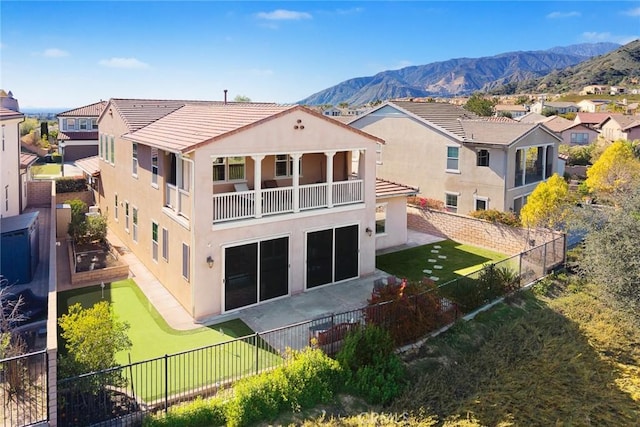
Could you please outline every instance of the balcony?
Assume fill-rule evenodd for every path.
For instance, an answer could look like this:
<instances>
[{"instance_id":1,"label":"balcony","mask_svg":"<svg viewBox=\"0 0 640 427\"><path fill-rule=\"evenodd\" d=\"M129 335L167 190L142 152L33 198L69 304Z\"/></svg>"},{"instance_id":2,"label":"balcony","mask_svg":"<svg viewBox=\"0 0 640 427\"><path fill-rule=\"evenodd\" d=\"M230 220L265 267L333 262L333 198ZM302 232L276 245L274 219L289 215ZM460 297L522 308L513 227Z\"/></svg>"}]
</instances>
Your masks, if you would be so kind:
<instances>
[{"instance_id":1,"label":"balcony","mask_svg":"<svg viewBox=\"0 0 640 427\"><path fill-rule=\"evenodd\" d=\"M213 196L213 224L217 223L276 215L283 215L312 210L332 208L345 205L364 203L364 181L359 178L345 181L299 185L296 192L294 187L271 188L215 194Z\"/></svg>"},{"instance_id":2,"label":"balcony","mask_svg":"<svg viewBox=\"0 0 640 427\"><path fill-rule=\"evenodd\" d=\"M189 220L191 216L191 208L190 193L187 191L171 184L166 184L165 206L173 211L176 215L181 216Z\"/></svg>"}]
</instances>

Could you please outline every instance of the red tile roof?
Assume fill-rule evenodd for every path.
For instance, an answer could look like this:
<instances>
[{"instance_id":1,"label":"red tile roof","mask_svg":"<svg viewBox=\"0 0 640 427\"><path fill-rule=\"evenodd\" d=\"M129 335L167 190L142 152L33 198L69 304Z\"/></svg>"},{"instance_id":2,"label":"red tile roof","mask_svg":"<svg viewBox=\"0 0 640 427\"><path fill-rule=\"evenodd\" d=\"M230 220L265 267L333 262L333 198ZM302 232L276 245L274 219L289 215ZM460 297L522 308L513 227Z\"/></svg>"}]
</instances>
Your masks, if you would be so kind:
<instances>
[{"instance_id":1,"label":"red tile roof","mask_svg":"<svg viewBox=\"0 0 640 427\"><path fill-rule=\"evenodd\" d=\"M611 115L611 113L605 112L595 113L583 112L579 112L574 120L575 122L590 124L594 125L600 123L604 120Z\"/></svg>"},{"instance_id":2,"label":"red tile roof","mask_svg":"<svg viewBox=\"0 0 640 427\"><path fill-rule=\"evenodd\" d=\"M31 153L21 152L20 155L20 168L24 169L28 167L36 161L38 157L37 155Z\"/></svg>"},{"instance_id":3,"label":"red tile roof","mask_svg":"<svg viewBox=\"0 0 640 427\"><path fill-rule=\"evenodd\" d=\"M100 167L99 163L98 156L93 156L91 157L84 158L75 161L75 165L86 173L92 176L96 176L100 175Z\"/></svg>"},{"instance_id":4,"label":"red tile roof","mask_svg":"<svg viewBox=\"0 0 640 427\"><path fill-rule=\"evenodd\" d=\"M6 119L21 118L25 116L22 113L2 107L0 107L0 119Z\"/></svg>"},{"instance_id":5,"label":"red tile roof","mask_svg":"<svg viewBox=\"0 0 640 427\"><path fill-rule=\"evenodd\" d=\"M99 101L99 102L70 110L60 113L56 116L61 117L98 117L102 112L107 105L107 101Z\"/></svg>"},{"instance_id":6,"label":"red tile roof","mask_svg":"<svg viewBox=\"0 0 640 427\"><path fill-rule=\"evenodd\" d=\"M417 188L384 180L376 177L376 199L385 198L401 196L410 196L418 194L419 189Z\"/></svg>"}]
</instances>

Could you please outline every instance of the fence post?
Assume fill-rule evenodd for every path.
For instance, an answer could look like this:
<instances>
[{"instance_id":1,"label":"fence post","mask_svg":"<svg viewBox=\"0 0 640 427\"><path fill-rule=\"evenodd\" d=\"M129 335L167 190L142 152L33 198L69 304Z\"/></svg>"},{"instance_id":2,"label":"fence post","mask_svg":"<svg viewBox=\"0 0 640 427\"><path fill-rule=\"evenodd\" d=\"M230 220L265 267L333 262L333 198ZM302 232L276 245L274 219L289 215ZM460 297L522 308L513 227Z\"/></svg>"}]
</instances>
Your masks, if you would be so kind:
<instances>
[{"instance_id":1,"label":"fence post","mask_svg":"<svg viewBox=\"0 0 640 427\"><path fill-rule=\"evenodd\" d=\"M255 368L256 376L259 372L259 349L258 345L259 341L259 334L257 331L254 338L255 339L255 343L256 353L255 352L256 361Z\"/></svg>"},{"instance_id":2,"label":"fence post","mask_svg":"<svg viewBox=\"0 0 640 427\"><path fill-rule=\"evenodd\" d=\"M168 365L168 355L166 354L164 355L165 369L165 405L164 409L165 415L168 411L168 392L169 386Z\"/></svg>"},{"instance_id":3,"label":"fence post","mask_svg":"<svg viewBox=\"0 0 640 427\"><path fill-rule=\"evenodd\" d=\"M546 260L547 250L548 243L545 243L543 249L543 267L542 276L544 277L547 273L547 264Z\"/></svg>"}]
</instances>

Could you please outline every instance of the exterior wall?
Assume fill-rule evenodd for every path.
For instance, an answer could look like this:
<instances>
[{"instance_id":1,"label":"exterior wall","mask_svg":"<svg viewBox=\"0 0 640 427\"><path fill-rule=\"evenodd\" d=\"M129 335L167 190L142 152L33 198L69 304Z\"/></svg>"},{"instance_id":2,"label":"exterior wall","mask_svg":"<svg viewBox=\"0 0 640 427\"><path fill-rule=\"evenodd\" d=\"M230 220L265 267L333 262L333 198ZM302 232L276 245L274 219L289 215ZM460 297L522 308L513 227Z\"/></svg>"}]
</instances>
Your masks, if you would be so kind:
<instances>
[{"instance_id":1,"label":"exterior wall","mask_svg":"<svg viewBox=\"0 0 640 427\"><path fill-rule=\"evenodd\" d=\"M375 234L376 246L376 250L402 245L407 243L407 197L398 197L381 199L376 202L386 204L386 214L385 233L381 234ZM375 227L371 228L375 231Z\"/></svg>"},{"instance_id":2,"label":"exterior wall","mask_svg":"<svg viewBox=\"0 0 640 427\"><path fill-rule=\"evenodd\" d=\"M45 181L27 181L27 193L29 194L28 203L28 207L47 207L51 206L52 198L51 194L51 190L52 186L55 188L53 181Z\"/></svg>"},{"instance_id":3,"label":"exterior wall","mask_svg":"<svg viewBox=\"0 0 640 427\"><path fill-rule=\"evenodd\" d=\"M495 224L487 221L466 216L408 206L408 228L454 240L458 242L486 248L509 255L513 255L552 240L560 234L542 230L529 230L521 228L515 228L500 224Z\"/></svg>"},{"instance_id":4,"label":"exterior wall","mask_svg":"<svg viewBox=\"0 0 640 427\"><path fill-rule=\"evenodd\" d=\"M375 272L375 240L364 233L366 226L375 228L375 141L336 124L299 110L203 146L185 157L192 162L193 179L190 187L191 219L185 219L164 206L166 179L170 162L167 153L159 150L158 185L151 184L151 147L138 144L138 176L132 176L132 142L118 137L128 132L115 109L112 115L104 114L100 122L100 134L115 138L115 164L100 160L103 195L99 201L102 212L107 214L110 228L176 298L194 318L201 319L222 313L223 295L223 255L225 246L274 237L290 236L289 294L305 291L304 279L305 233L312 230L325 229L335 226L358 224L360 231L360 277ZM334 151L334 177L343 174L351 160L344 152L365 149L365 204L224 223L213 226L212 194L233 190L233 184L212 185L212 158L223 156L251 156L258 152L266 154L262 164L262 176L266 176L274 167L273 154L303 152L303 176L300 183L317 181L326 165L325 151ZM190 280L182 277L182 243L190 247ZM152 259L152 222L158 222L158 261ZM248 186L254 187L254 162L249 157L246 164ZM132 208L138 207L138 240L134 243ZM168 232L168 260L162 257L164 227ZM124 204L129 201L129 231L125 231L125 213ZM303 120L304 130L293 130L296 120ZM114 214L115 194L118 194L118 220ZM215 261L211 270L206 261L209 254ZM289 185L286 178L279 185Z\"/></svg>"},{"instance_id":5,"label":"exterior wall","mask_svg":"<svg viewBox=\"0 0 640 427\"><path fill-rule=\"evenodd\" d=\"M601 128L601 135L606 139L610 141L615 141L621 139L631 141L635 139L640 139L640 126L637 126L626 131L622 131L620 124L614 119L609 119Z\"/></svg>"},{"instance_id":6,"label":"exterior wall","mask_svg":"<svg viewBox=\"0 0 640 427\"><path fill-rule=\"evenodd\" d=\"M0 208L0 217L4 217L17 215L21 213L20 198L21 186L19 174L19 155L20 151L19 134L19 124L23 118L2 120L0 129L2 141L0 148Z\"/></svg>"},{"instance_id":7,"label":"exterior wall","mask_svg":"<svg viewBox=\"0 0 640 427\"><path fill-rule=\"evenodd\" d=\"M82 192L58 193L55 198L56 204L61 204L65 203L70 200L76 199L80 199L89 206L92 206L94 203L93 191L84 191Z\"/></svg>"},{"instance_id":8,"label":"exterior wall","mask_svg":"<svg viewBox=\"0 0 640 427\"><path fill-rule=\"evenodd\" d=\"M578 125L564 131L559 135L563 138L562 144L575 145L587 145L593 142L598 136L598 132L583 125ZM571 135L574 133L584 133L588 134L588 141L584 143L580 144L572 143L571 140Z\"/></svg>"},{"instance_id":9,"label":"exterior wall","mask_svg":"<svg viewBox=\"0 0 640 427\"><path fill-rule=\"evenodd\" d=\"M83 141L83 144L77 144L75 140L74 143L66 142L64 150L64 162L71 162L83 158L94 156L98 154L98 146L97 141Z\"/></svg>"},{"instance_id":10,"label":"exterior wall","mask_svg":"<svg viewBox=\"0 0 640 427\"><path fill-rule=\"evenodd\" d=\"M488 197L490 208L503 210L505 205L504 190L504 180L506 161L505 153L501 148L481 147L488 149L490 156L490 167L477 167L477 148L463 146L451 138L411 118L389 115L383 118L368 116L359 119L353 126L386 140L382 149L382 164L378 165L377 174L379 178L419 188L419 194L423 197L444 201L447 192L458 194L458 213L466 213L475 209L475 196ZM460 147L459 154L459 173L446 171L447 151L448 146Z\"/></svg>"}]
</instances>

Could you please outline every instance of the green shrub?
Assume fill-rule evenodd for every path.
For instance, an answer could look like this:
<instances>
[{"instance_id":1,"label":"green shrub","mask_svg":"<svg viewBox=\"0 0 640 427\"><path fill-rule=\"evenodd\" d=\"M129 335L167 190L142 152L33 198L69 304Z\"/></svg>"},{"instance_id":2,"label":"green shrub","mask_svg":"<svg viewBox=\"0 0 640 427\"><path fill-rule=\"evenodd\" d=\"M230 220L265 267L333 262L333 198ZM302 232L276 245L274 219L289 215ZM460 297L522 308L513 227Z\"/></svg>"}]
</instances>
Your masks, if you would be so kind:
<instances>
[{"instance_id":1,"label":"green shrub","mask_svg":"<svg viewBox=\"0 0 640 427\"><path fill-rule=\"evenodd\" d=\"M87 182L85 178L79 178L61 178L56 180L56 194L66 193L73 192L82 192L87 190Z\"/></svg>"},{"instance_id":2,"label":"green shrub","mask_svg":"<svg viewBox=\"0 0 640 427\"><path fill-rule=\"evenodd\" d=\"M74 240L76 240L80 237L85 235L86 231L86 216L85 214L88 210L87 204L79 199L72 199L64 202L65 204L69 204L71 209L71 220L68 231Z\"/></svg>"},{"instance_id":3,"label":"green shrub","mask_svg":"<svg viewBox=\"0 0 640 427\"><path fill-rule=\"evenodd\" d=\"M482 219L494 223L500 223L508 226L515 227L520 227L521 225L520 221L516 215L512 212L504 212L499 210L493 209L487 210L480 210L474 211L469 213L469 216L479 219Z\"/></svg>"},{"instance_id":4,"label":"green shrub","mask_svg":"<svg viewBox=\"0 0 640 427\"><path fill-rule=\"evenodd\" d=\"M377 404L383 404L387 403L400 394L405 384L406 371L404 365L394 351L394 343L390 335L386 330L374 325L367 325L348 334L342 348L336 358L345 371L347 390L362 397L370 403Z\"/></svg>"},{"instance_id":5,"label":"green shrub","mask_svg":"<svg viewBox=\"0 0 640 427\"><path fill-rule=\"evenodd\" d=\"M196 427L222 426L226 424L224 413L224 402L219 398L214 398L206 400L199 397L197 399L184 405L173 407L165 414L144 417L143 426L148 427L183 426Z\"/></svg>"}]
</instances>

